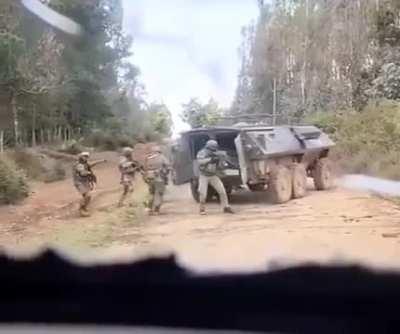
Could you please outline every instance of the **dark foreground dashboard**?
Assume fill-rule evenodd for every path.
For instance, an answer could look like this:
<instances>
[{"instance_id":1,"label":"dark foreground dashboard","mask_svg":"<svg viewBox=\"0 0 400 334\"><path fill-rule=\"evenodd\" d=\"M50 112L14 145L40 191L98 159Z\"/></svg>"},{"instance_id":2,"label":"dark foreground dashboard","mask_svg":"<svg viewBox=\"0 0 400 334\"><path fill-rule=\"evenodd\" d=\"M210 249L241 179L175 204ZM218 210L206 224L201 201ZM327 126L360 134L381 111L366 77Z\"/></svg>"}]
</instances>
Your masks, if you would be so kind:
<instances>
[{"instance_id":1,"label":"dark foreground dashboard","mask_svg":"<svg viewBox=\"0 0 400 334\"><path fill-rule=\"evenodd\" d=\"M14 333L198 333L264 332L274 333L400 333L400 274L395 272L376 272L356 266L325 266L309 265L252 274L232 274L197 276L177 266L173 257L153 259L127 264L79 266L65 260L50 250L37 258L28 260L16 260L0 255L0 327L1 332Z\"/></svg>"}]
</instances>

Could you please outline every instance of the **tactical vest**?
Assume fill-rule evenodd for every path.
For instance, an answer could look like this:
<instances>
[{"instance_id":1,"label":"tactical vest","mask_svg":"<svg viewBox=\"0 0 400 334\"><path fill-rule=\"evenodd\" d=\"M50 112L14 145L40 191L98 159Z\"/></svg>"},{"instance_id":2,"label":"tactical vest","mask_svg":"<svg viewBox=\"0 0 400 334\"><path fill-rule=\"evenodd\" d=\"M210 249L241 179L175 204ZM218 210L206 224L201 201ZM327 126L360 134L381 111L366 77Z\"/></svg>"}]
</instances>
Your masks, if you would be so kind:
<instances>
[{"instance_id":1,"label":"tactical vest","mask_svg":"<svg viewBox=\"0 0 400 334\"><path fill-rule=\"evenodd\" d=\"M86 170L89 170L89 167L87 163L77 162L73 167L73 174L72 172L73 180L74 184L78 184L85 183L89 182L89 177L80 175L78 167L80 166L78 165L83 165Z\"/></svg>"}]
</instances>

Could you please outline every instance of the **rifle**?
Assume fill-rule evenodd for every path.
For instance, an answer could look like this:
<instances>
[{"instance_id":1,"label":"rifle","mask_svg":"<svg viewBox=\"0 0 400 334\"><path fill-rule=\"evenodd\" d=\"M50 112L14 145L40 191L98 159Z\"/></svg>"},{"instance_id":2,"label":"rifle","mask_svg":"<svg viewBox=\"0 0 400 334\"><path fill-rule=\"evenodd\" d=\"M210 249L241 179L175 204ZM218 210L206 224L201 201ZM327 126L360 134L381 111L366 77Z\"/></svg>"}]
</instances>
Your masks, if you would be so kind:
<instances>
[{"instance_id":1,"label":"rifle","mask_svg":"<svg viewBox=\"0 0 400 334\"><path fill-rule=\"evenodd\" d=\"M229 168L227 167L236 168L233 163L229 160L229 157L225 151L215 151L217 152L212 152L211 156L212 158L212 162L217 163L219 168L220 169Z\"/></svg>"},{"instance_id":2,"label":"rifle","mask_svg":"<svg viewBox=\"0 0 400 334\"><path fill-rule=\"evenodd\" d=\"M88 170L90 173L88 176L89 181L92 186L93 187L96 183L97 185L97 177L93 172L92 168L100 164L107 162L107 160L105 159L100 159L102 160L97 160L90 163L88 161L87 166Z\"/></svg>"},{"instance_id":3,"label":"rifle","mask_svg":"<svg viewBox=\"0 0 400 334\"><path fill-rule=\"evenodd\" d=\"M105 163L108 161L105 159L99 159L101 160L96 160L90 163L88 162L89 167L92 168L100 164Z\"/></svg>"}]
</instances>

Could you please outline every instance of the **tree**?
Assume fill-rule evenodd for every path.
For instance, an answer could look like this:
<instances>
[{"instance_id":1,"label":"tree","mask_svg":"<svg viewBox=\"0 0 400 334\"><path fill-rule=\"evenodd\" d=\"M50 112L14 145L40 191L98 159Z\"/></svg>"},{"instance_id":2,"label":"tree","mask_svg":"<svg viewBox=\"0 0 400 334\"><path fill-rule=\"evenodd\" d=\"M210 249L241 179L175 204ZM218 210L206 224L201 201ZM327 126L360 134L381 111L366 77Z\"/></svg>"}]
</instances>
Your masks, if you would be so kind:
<instances>
[{"instance_id":1,"label":"tree","mask_svg":"<svg viewBox=\"0 0 400 334\"><path fill-rule=\"evenodd\" d=\"M0 150L4 142L4 133L8 134L13 130L12 143L26 145L40 143L52 143L78 136L88 136L94 131L107 131L131 138L150 138L154 127L162 135L168 135L171 127L171 117L165 106L158 104L148 106L144 101L145 90L139 79L139 69L127 60L131 53L132 38L122 30L123 9L121 0L41 0L42 2L79 23L83 28L84 33L78 38L70 38L55 30L23 8L20 1L6 0L0 2L0 93L1 107Z\"/></svg>"},{"instance_id":2,"label":"tree","mask_svg":"<svg viewBox=\"0 0 400 334\"><path fill-rule=\"evenodd\" d=\"M400 48L400 3L395 0L332 1L320 0L274 0L271 5L259 0L259 17L253 33L243 34L242 66L239 75L236 97L231 109L235 113L246 113L250 110L255 110L259 113L272 114L278 123L294 122L303 118L309 113L350 109L362 110L370 98L382 97L398 99L398 83L397 76L400 60L398 56ZM243 101L253 100L250 107L244 107Z\"/></svg>"},{"instance_id":3,"label":"tree","mask_svg":"<svg viewBox=\"0 0 400 334\"><path fill-rule=\"evenodd\" d=\"M206 104L202 104L195 98L191 98L188 103L182 105L183 110L181 116L182 120L188 124L193 128L197 128L202 127L216 125L218 121L224 112L218 105L218 104L215 100L211 99Z\"/></svg>"},{"instance_id":4,"label":"tree","mask_svg":"<svg viewBox=\"0 0 400 334\"><path fill-rule=\"evenodd\" d=\"M159 134L164 137L172 135L172 118L171 113L165 104L161 103L153 103L148 106L148 111L150 115L150 120L152 128L154 132Z\"/></svg>"}]
</instances>

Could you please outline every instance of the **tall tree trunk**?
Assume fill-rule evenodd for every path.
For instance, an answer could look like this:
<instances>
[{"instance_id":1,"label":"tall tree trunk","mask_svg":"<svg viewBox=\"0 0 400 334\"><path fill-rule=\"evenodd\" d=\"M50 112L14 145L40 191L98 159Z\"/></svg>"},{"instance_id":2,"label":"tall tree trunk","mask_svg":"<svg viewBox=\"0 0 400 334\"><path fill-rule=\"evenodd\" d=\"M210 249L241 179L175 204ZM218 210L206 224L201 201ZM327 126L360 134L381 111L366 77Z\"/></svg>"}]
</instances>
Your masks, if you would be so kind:
<instances>
[{"instance_id":1,"label":"tall tree trunk","mask_svg":"<svg viewBox=\"0 0 400 334\"><path fill-rule=\"evenodd\" d=\"M36 142L36 106L33 102L32 119L32 147L36 147L37 143Z\"/></svg>"},{"instance_id":2,"label":"tall tree trunk","mask_svg":"<svg viewBox=\"0 0 400 334\"><path fill-rule=\"evenodd\" d=\"M308 54L308 46L309 42L308 33L308 27L306 24L305 32L304 45L303 66L301 76L301 94L303 107L306 103L306 90L307 74ZM309 0L305 0L306 12L306 21L308 24L309 16Z\"/></svg>"},{"instance_id":3,"label":"tall tree trunk","mask_svg":"<svg viewBox=\"0 0 400 334\"><path fill-rule=\"evenodd\" d=\"M0 133L0 153L3 153L4 151L4 130L1 130Z\"/></svg>"},{"instance_id":4,"label":"tall tree trunk","mask_svg":"<svg viewBox=\"0 0 400 334\"><path fill-rule=\"evenodd\" d=\"M15 92L12 92L11 99L11 104L13 119L14 131L15 145L18 145L20 142L20 136L18 110L17 105L16 96Z\"/></svg>"},{"instance_id":5,"label":"tall tree trunk","mask_svg":"<svg viewBox=\"0 0 400 334\"><path fill-rule=\"evenodd\" d=\"M73 129L71 126L69 136L70 140L74 139L75 135L74 131L74 127Z\"/></svg>"},{"instance_id":6,"label":"tall tree trunk","mask_svg":"<svg viewBox=\"0 0 400 334\"><path fill-rule=\"evenodd\" d=\"M272 125L276 125L276 121L277 103L277 92L276 94L277 86L277 82L276 77L274 77L273 82L273 110Z\"/></svg>"},{"instance_id":7,"label":"tall tree trunk","mask_svg":"<svg viewBox=\"0 0 400 334\"><path fill-rule=\"evenodd\" d=\"M40 128L40 137L41 145L43 145L45 140L44 137L44 129L42 128Z\"/></svg>"}]
</instances>

